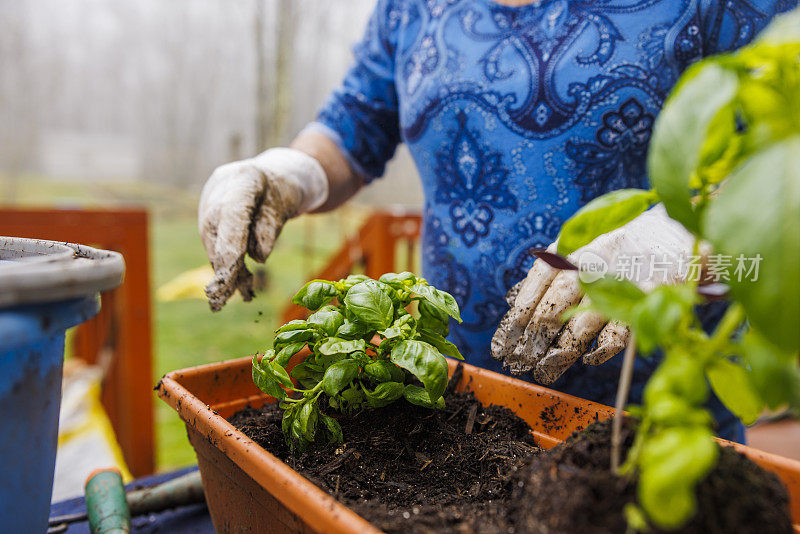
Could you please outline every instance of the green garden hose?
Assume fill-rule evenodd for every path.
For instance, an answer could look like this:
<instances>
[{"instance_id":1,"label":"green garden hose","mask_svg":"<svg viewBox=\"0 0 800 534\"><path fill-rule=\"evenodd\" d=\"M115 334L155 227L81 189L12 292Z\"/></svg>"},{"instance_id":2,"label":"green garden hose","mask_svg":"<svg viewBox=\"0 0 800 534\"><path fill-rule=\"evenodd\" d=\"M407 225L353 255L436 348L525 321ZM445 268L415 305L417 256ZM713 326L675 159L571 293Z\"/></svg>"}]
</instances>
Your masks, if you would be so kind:
<instances>
[{"instance_id":1,"label":"green garden hose","mask_svg":"<svg viewBox=\"0 0 800 534\"><path fill-rule=\"evenodd\" d=\"M85 485L85 497L89 526L91 534L128 534L130 530L130 512L122 479L119 471L115 469L103 469L95 471L89 476Z\"/></svg>"}]
</instances>

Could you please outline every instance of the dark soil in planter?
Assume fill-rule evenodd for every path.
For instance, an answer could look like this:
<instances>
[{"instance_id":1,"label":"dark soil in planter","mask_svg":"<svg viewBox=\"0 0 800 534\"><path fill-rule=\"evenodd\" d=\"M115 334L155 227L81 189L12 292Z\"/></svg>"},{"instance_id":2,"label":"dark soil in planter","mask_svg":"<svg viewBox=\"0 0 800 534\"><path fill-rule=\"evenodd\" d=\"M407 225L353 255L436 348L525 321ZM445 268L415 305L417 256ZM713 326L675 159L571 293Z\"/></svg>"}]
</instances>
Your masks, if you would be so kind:
<instances>
[{"instance_id":1,"label":"dark soil in planter","mask_svg":"<svg viewBox=\"0 0 800 534\"><path fill-rule=\"evenodd\" d=\"M622 511L625 504L634 501L636 496L636 482L611 475L610 468L611 420L593 424L545 454L538 455L517 474L514 494L507 517L514 519L515 532L537 532L560 533L589 532L600 534L626 532L626 522ZM788 493L776 476L762 469L746 457L729 447L721 447L718 464L700 484L697 491L699 513L680 531L688 533L792 533ZM624 434L626 452L633 439L633 425L625 425Z\"/></svg>"},{"instance_id":2,"label":"dark soil in planter","mask_svg":"<svg viewBox=\"0 0 800 534\"><path fill-rule=\"evenodd\" d=\"M272 403L260 409L247 408L232 416L230 421L256 442L379 528L391 533L427 532L501 532L513 488L510 481L513 474L528 458L542 451L536 447L528 425L508 409L496 406L483 407L471 393L447 392L445 410L430 410L411 405L402 399L388 407L339 419L345 438L344 445L321 447L296 457L290 455L281 432L281 411Z\"/></svg>"},{"instance_id":3,"label":"dark soil in planter","mask_svg":"<svg viewBox=\"0 0 800 534\"><path fill-rule=\"evenodd\" d=\"M346 442L338 446L325 445L295 457L289 452L280 429L282 413L274 403L258 409L246 408L230 418L230 422L259 444L379 528L389 533L479 532L483 534L506 533L621 533L627 530L622 510L626 503L635 501L636 482L614 476L610 472L610 421L596 423L569 438L565 443L546 452L536 447L527 424L506 408L494 406L484 407L469 393L447 393L445 410L426 410L401 400L386 408L339 418ZM792 533L787 492L777 478L730 448L722 448L718 465L698 487L699 514L680 532L699 533ZM632 441L632 428L625 426L625 451Z\"/></svg>"}]
</instances>

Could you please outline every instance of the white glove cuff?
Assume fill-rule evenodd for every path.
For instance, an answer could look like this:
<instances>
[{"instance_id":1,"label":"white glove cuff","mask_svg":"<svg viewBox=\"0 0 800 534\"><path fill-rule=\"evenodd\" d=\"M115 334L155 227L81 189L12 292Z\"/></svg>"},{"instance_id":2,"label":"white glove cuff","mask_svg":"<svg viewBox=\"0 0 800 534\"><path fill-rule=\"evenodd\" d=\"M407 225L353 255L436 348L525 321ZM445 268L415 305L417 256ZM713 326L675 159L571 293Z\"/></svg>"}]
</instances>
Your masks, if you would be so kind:
<instances>
[{"instance_id":1,"label":"white glove cuff","mask_svg":"<svg viewBox=\"0 0 800 534\"><path fill-rule=\"evenodd\" d=\"M289 148L278 147L270 149L246 161L268 176L277 176L295 184L302 193L302 200L298 214L309 212L323 205L328 198L329 192L329 183L324 169L316 159L301 151Z\"/></svg>"}]
</instances>

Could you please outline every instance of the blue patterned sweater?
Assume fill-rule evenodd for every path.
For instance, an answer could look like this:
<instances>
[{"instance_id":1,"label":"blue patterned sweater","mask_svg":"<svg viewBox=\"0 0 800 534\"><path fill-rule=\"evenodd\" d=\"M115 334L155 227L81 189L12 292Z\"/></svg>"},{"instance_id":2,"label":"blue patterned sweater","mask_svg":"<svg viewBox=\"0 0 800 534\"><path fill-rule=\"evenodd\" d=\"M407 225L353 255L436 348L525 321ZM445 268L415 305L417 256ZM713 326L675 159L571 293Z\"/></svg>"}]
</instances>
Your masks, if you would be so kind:
<instances>
[{"instance_id":1,"label":"blue patterned sweater","mask_svg":"<svg viewBox=\"0 0 800 534\"><path fill-rule=\"evenodd\" d=\"M489 342L507 307L503 295L526 274L533 260L528 250L552 243L564 221L593 197L620 188L647 187L646 154L654 120L673 84L688 65L702 57L744 46L778 13L794 7L798 0L545 0L520 7L506 7L489 0L379 0L362 40L354 47L355 61L340 87L330 95L312 126L335 140L356 171L368 181L380 176L399 142L406 143L417 165L424 187L423 274L431 283L453 294L461 307L464 324L452 326L451 337L470 363L500 372L500 365L489 356ZM615 358L596 368L577 363L553 385L554 389L613 405L621 358ZM722 435L741 440L741 427L712 399ZM640 401L642 386L657 362L638 359L632 401ZM715 309L707 311L707 319L713 322Z\"/></svg>"}]
</instances>

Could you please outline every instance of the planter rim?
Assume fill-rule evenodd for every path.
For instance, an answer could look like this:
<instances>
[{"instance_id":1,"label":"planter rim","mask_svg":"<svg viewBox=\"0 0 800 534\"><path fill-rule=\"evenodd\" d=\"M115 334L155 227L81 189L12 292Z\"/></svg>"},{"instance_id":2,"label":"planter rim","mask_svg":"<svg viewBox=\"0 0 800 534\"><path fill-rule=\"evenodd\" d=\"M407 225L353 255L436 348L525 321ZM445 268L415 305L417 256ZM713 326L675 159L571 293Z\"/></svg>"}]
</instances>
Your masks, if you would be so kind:
<instances>
[{"instance_id":1,"label":"planter rim","mask_svg":"<svg viewBox=\"0 0 800 534\"><path fill-rule=\"evenodd\" d=\"M170 372L163 376L155 388L159 397L176 410L185 423L191 425L238 466L288 508L303 518L309 526L317 531L333 534L358 532L377 534L382 532L350 509L319 488L284 462L263 448L235 427L210 406L203 402L181 383L181 379L189 376L219 373L251 362L250 356L191 367ZM784 484L800 489L800 461L791 459L718 438L714 438L723 446L731 446L761 466L779 476ZM547 395L562 401L576 401L603 416L614 416L614 408L463 363L466 371L473 375L493 375L493 379L510 384L522 385L530 392ZM790 493L790 509L796 533L800 534L800 496ZM562 439L534 430L533 433L538 443L547 449L560 443ZM240 399L249 403L272 398L263 393ZM447 358L451 371L461 362ZM318 503L318 506L303 506L308 501Z\"/></svg>"}]
</instances>

